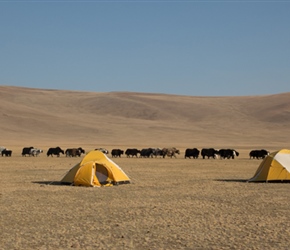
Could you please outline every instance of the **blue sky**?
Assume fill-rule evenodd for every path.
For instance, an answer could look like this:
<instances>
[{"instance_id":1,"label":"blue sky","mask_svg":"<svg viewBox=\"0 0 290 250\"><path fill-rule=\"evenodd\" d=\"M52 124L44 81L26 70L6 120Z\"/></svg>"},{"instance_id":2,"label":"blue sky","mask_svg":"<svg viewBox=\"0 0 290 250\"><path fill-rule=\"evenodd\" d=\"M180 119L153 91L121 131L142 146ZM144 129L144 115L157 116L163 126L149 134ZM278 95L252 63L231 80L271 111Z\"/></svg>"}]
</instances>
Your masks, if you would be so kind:
<instances>
[{"instance_id":1,"label":"blue sky","mask_svg":"<svg viewBox=\"0 0 290 250\"><path fill-rule=\"evenodd\" d=\"M0 0L0 85L8 85L49 89L56 89L99 92L124 91L200 96L236 96L274 94L290 91L290 1L233 1L152 1L108 1L49 1L4 1Z\"/></svg>"}]
</instances>

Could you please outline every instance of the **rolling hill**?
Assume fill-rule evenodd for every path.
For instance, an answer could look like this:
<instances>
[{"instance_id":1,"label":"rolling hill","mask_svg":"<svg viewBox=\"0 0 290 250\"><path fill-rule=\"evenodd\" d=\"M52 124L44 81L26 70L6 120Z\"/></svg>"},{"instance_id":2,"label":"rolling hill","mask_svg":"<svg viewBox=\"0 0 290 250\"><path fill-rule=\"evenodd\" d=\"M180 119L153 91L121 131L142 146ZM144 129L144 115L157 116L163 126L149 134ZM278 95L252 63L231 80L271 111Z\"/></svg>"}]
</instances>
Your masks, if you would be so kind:
<instances>
[{"instance_id":1,"label":"rolling hill","mask_svg":"<svg viewBox=\"0 0 290 250\"><path fill-rule=\"evenodd\" d=\"M7 86L0 86L1 109L0 114L1 144L6 146L51 145L70 145L113 146L123 145L134 146L152 146L207 147L290 147L290 92L281 94L256 96L222 97L207 97L125 92L110 92L106 93L56 90L37 89Z\"/></svg>"}]
</instances>

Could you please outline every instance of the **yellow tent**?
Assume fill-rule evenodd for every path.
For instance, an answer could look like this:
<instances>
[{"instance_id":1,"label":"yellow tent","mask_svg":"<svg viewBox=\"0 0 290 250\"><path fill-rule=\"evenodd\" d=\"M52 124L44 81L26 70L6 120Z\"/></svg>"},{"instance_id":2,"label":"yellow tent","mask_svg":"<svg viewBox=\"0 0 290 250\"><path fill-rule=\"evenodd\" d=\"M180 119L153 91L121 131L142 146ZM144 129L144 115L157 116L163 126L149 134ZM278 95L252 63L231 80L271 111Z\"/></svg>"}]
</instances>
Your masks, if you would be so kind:
<instances>
[{"instance_id":1,"label":"yellow tent","mask_svg":"<svg viewBox=\"0 0 290 250\"><path fill-rule=\"evenodd\" d=\"M90 152L84 157L82 161L69 170L67 174L63 178L60 183L72 184L78 186L110 186L119 184L130 183L129 177L125 174L121 168L104 154L101 151L95 150Z\"/></svg>"},{"instance_id":2,"label":"yellow tent","mask_svg":"<svg viewBox=\"0 0 290 250\"><path fill-rule=\"evenodd\" d=\"M261 163L253 177L252 177L249 181L255 182L262 181L290 181L290 150L286 149L281 149L283 150L276 151L268 155Z\"/></svg>"}]
</instances>

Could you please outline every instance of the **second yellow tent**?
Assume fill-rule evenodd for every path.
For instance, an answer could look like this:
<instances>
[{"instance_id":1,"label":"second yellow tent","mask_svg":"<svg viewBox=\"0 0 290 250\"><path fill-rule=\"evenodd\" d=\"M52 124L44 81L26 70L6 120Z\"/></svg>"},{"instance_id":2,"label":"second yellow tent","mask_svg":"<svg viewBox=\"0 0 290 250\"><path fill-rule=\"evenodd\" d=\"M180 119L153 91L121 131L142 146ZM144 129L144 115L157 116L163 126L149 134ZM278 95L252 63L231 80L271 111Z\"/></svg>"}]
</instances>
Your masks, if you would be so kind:
<instances>
[{"instance_id":1,"label":"second yellow tent","mask_svg":"<svg viewBox=\"0 0 290 250\"><path fill-rule=\"evenodd\" d=\"M254 175L249 181L253 182L266 181L290 181L290 150L286 149L281 149L283 150L276 151L268 155L261 163L256 171Z\"/></svg>"}]
</instances>

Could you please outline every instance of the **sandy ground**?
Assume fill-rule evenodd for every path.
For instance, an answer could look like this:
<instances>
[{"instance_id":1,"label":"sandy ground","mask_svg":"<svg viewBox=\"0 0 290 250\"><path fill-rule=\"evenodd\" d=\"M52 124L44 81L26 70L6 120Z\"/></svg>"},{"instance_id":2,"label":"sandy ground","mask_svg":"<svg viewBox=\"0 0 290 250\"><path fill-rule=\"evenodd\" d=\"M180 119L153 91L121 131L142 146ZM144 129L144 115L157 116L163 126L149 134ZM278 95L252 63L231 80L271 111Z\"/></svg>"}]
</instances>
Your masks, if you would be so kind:
<instances>
[{"instance_id":1,"label":"sandy ground","mask_svg":"<svg viewBox=\"0 0 290 250\"><path fill-rule=\"evenodd\" d=\"M41 250L48 249L288 249L290 233L289 224L289 183L249 183L245 181L252 177L261 161L248 159L249 149L241 149L239 158L232 160L183 159L184 151L175 159L166 158L142 159L123 158L113 159L131 178L131 184L110 187L92 188L59 185L59 181L70 168L80 161L80 158L48 157L44 153L37 157L22 157L18 154L8 157L0 157L0 202L1 234L0 249L37 249Z\"/></svg>"}]
</instances>

